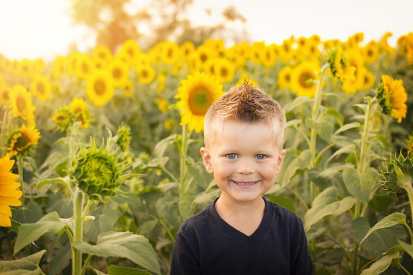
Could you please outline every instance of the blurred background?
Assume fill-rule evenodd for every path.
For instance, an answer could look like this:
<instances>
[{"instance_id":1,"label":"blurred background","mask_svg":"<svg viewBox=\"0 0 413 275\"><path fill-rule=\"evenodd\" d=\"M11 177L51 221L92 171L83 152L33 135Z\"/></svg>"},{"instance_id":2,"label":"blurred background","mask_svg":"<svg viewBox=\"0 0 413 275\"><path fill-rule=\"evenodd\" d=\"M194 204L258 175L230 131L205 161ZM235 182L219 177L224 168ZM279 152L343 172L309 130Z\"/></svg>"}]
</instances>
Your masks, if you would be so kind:
<instances>
[{"instance_id":1,"label":"blurred background","mask_svg":"<svg viewBox=\"0 0 413 275\"><path fill-rule=\"evenodd\" d=\"M106 45L113 51L117 49L123 41L130 38L135 39L142 49L148 49L159 41L170 40L179 44L185 41L192 41L196 45L201 44L205 38L222 38L228 46L243 41L251 42L264 40L268 43L280 43L293 35L297 37L317 34L323 39L338 39L345 40L355 32L364 32L365 41L378 40L386 31L393 34L388 43L394 44L399 36L413 30L413 21L410 14L413 9L413 0L355 0L339 1L315 0L311 1L299 0L282 1L278 0L256 0L252 1L238 0L105 0L94 1L82 0L15 0L0 2L0 53L10 59L33 58L51 59L58 54L63 55L75 50L83 52L87 52L99 45Z\"/></svg>"}]
</instances>

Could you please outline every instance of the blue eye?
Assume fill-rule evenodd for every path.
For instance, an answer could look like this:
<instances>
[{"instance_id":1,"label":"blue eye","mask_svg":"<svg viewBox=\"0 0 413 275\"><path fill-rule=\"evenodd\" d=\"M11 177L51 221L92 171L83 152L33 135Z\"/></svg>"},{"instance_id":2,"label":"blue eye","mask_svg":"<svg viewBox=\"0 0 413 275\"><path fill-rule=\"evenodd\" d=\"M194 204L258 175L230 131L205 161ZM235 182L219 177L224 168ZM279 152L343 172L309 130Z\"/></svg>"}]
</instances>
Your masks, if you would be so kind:
<instances>
[{"instance_id":1,"label":"blue eye","mask_svg":"<svg viewBox=\"0 0 413 275\"><path fill-rule=\"evenodd\" d=\"M229 154L227 154L227 157L230 159L236 159L237 157L237 155L233 153Z\"/></svg>"},{"instance_id":2,"label":"blue eye","mask_svg":"<svg viewBox=\"0 0 413 275\"><path fill-rule=\"evenodd\" d=\"M267 157L263 154L258 154L257 156L256 154L256 159L264 159Z\"/></svg>"}]
</instances>

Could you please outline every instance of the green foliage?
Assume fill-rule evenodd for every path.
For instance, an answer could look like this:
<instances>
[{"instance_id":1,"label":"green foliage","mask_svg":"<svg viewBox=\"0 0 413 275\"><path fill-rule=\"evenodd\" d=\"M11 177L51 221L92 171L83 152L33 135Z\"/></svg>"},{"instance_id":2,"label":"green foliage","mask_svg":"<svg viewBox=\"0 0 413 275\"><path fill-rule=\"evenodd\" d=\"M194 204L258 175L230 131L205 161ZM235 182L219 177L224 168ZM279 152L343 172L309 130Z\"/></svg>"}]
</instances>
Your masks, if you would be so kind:
<instances>
[{"instance_id":1,"label":"green foliage","mask_svg":"<svg viewBox=\"0 0 413 275\"><path fill-rule=\"evenodd\" d=\"M0 273L6 275L37 275L44 274L39 265L41 259L46 251L45 249L41 251L18 260L8 261L0 261Z\"/></svg>"}]
</instances>

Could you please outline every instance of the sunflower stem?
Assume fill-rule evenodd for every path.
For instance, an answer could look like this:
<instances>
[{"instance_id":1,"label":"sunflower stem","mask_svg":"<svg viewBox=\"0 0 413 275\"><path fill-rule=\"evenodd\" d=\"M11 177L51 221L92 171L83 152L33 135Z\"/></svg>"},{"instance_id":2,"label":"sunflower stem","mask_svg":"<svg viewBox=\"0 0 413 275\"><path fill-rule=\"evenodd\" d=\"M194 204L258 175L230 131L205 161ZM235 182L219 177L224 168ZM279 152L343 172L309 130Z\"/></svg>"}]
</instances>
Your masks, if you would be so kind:
<instances>
[{"instance_id":1,"label":"sunflower stem","mask_svg":"<svg viewBox=\"0 0 413 275\"><path fill-rule=\"evenodd\" d=\"M179 207L181 216L185 221L188 217L189 209L189 204L188 206L186 191L185 193L186 188L187 166L186 161L187 163L187 153L188 133L187 126L183 124L182 129L182 143L180 149L180 171L179 194L180 198Z\"/></svg>"},{"instance_id":2,"label":"sunflower stem","mask_svg":"<svg viewBox=\"0 0 413 275\"><path fill-rule=\"evenodd\" d=\"M76 196L74 204L74 232L73 241L76 242L80 242L82 241L83 233L83 193L78 189L76 193ZM79 275L81 274L82 266L82 254L81 250L77 249L72 246L72 269L73 275Z\"/></svg>"},{"instance_id":3,"label":"sunflower stem","mask_svg":"<svg viewBox=\"0 0 413 275\"><path fill-rule=\"evenodd\" d=\"M329 68L329 64L327 62L321 69L321 74L317 84L316 95L315 93L314 104L312 110L312 121L315 122L318 120L320 107L322 98L322 85L323 79L328 68ZM316 149L316 145L317 133L315 129L311 127L310 138L310 149L312 157L311 160L310 167L308 168L315 168L316 166L317 154ZM315 186L313 181L311 181L310 184L311 200L313 201L315 199L316 193Z\"/></svg>"}]
</instances>

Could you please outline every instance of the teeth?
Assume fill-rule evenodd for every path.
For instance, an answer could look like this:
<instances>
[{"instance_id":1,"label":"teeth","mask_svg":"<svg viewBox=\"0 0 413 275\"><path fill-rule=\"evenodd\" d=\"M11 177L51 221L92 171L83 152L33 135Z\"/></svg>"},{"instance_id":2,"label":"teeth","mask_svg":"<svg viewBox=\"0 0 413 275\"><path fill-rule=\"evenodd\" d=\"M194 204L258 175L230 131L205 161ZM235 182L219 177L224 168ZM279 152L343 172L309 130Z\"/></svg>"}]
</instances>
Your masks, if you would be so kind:
<instances>
[{"instance_id":1,"label":"teeth","mask_svg":"<svg viewBox=\"0 0 413 275\"><path fill-rule=\"evenodd\" d=\"M236 182L236 184L243 186L252 185L256 183L257 182Z\"/></svg>"}]
</instances>

